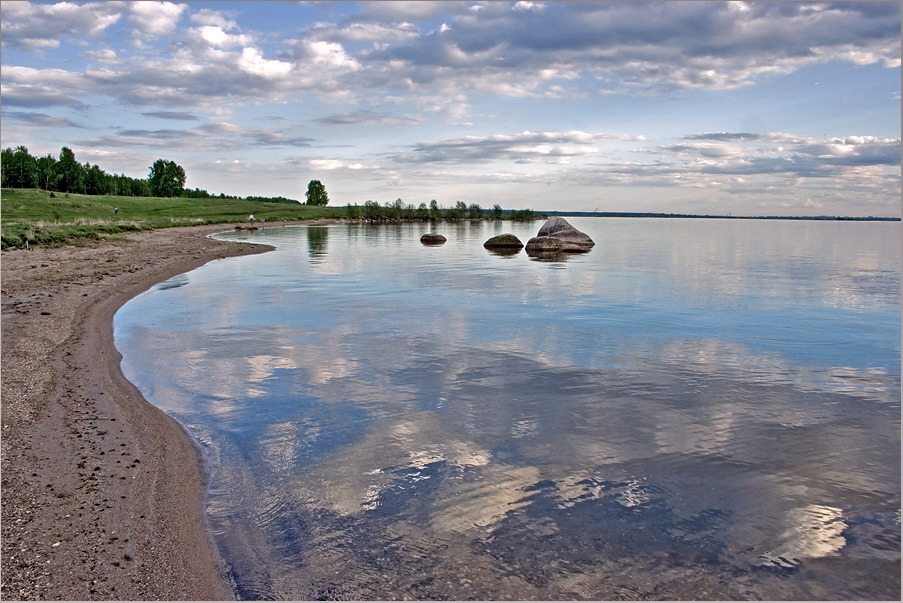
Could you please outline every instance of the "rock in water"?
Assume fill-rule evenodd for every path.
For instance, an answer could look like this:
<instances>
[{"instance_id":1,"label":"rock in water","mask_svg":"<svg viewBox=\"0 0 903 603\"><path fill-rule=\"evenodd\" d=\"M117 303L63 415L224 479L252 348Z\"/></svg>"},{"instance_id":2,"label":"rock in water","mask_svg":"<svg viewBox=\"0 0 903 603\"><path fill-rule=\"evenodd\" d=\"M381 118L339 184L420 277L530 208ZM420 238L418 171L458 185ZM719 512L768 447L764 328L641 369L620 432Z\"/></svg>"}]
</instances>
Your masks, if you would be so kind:
<instances>
[{"instance_id":1,"label":"rock in water","mask_svg":"<svg viewBox=\"0 0 903 603\"><path fill-rule=\"evenodd\" d=\"M429 245L440 245L446 242L448 240L443 235L435 233L427 233L422 235L420 239L421 243Z\"/></svg>"},{"instance_id":2,"label":"rock in water","mask_svg":"<svg viewBox=\"0 0 903 603\"><path fill-rule=\"evenodd\" d=\"M595 243L588 235L576 229L563 218L557 216L548 219L539 230L538 235L528 242L526 248L528 252L532 250L539 251L557 251L569 253L588 251ZM562 245L558 246L549 239L559 241Z\"/></svg>"},{"instance_id":3,"label":"rock in water","mask_svg":"<svg viewBox=\"0 0 903 603\"><path fill-rule=\"evenodd\" d=\"M563 218L557 216L547 219L536 235L540 237L545 236L552 236L554 233L565 230L574 230L574 227L571 225Z\"/></svg>"},{"instance_id":4,"label":"rock in water","mask_svg":"<svg viewBox=\"0 0 903 603\"><path fill-rule=\"evenodd\" d=\"M528 254L539 253L583 253L589 251L589 247L583 246L573 243L551 236L539 236L531 238L527 243L525 249Z\"/></svg>"},{"instance_id":5,"label":"rock in water","mask_svg":"<svg viewBox=\"0 0 903 603\"><path fill-rule=\"evenodd\" d=\"M524 247L524 244L515 235L508 233L497 235L492 237L485 242L483 246L488 249L498 248L507 249L519 249Z\"/></svg>"},{"instance_id":6,"label":"rock in water","mask_svg":"<svg viewBox=\"0 0 903 603\"><path fill-rule=\"evenodd\" d=\"M551 236L565 242L582 248L583 251L587 251L595 245L594 241L586 234L576 229L569 230L564 230L556 232Z\"/></svg>"}]
</instances>

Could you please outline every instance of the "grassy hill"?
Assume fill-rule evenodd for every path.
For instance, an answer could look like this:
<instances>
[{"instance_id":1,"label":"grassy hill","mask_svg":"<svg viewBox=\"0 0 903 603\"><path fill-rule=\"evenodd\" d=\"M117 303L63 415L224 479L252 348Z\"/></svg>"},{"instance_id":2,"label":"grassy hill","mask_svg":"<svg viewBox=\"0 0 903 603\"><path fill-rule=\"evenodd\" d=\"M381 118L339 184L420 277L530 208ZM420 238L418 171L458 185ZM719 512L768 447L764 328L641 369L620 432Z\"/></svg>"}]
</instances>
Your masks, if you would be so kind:
<instances>
[{"instance_id":1,"label":"grassy hill","mask_svg":"<svg viewBox=\"0 0 903 603\"><path fill-rule=\"evenodd\" d=\"M107 196L94 196L66 193L52 193L37 189L3 189L0 198L0 228L2 232L2 250L31 246L55 246L75 243L84 238L108 238L127 232L181 226L208 224L245 223L250 213L269 222L341 217L347 213L345 207L322 207L280 202L267 202L212 198L206 199Z\"/></svg>"}]
</instances>

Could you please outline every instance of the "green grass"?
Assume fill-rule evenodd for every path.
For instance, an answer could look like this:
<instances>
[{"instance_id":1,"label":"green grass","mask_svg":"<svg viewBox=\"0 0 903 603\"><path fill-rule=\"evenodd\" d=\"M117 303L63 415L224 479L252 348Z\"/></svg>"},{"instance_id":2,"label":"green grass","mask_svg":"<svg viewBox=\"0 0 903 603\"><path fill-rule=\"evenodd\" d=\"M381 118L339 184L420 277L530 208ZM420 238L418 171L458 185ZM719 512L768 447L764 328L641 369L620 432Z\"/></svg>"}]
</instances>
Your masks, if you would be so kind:
<instances>
[{"instance_id":1,"label":"green grass","mask_svg":"<svg viewBox=\"0 0 903 603\"><path fill-rule=\"evenodd\" d=\"M220 199L158 198L149 197L95 196L66 193L52 193L36 189L2 189L0 212L0 225L3 250L37 246L58 246L77 243L81 240L111 238L130 232L180 226L211 224L246 223L249 214L269 222L342 217L347 213L345 207L318 207L299 204Z\"/></svg>"}]
</instances>

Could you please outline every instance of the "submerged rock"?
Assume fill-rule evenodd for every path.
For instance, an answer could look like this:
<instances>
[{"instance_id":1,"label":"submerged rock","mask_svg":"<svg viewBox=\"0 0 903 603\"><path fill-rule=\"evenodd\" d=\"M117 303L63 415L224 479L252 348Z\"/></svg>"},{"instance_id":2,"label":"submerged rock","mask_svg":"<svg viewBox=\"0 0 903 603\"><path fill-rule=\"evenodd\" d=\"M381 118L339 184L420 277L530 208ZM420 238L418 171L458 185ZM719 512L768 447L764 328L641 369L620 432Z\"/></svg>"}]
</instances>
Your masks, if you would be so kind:
<instances>
[{"instance_id":1,"label":"submerged rock","mask_svg":"<svg viewBox=\"0 0 903 603\"><path fill-rule=\"evenodd\" d=\"M519 249L524 247L524 244L515 235L508 233L492 236L482 245L488 249Z\"/></svg>"},{"instance_id":2,"label":"submerged rock","mask_svg":"<svg viewBox=\"0 0 903 603\"><path fill-rule=\"evenodd\" d=\"M441 245L447 241L446 237L440 234L436 233L427 233L422 235L420 239L421 243L429 245Z\"/></svg>"}]
</instances>

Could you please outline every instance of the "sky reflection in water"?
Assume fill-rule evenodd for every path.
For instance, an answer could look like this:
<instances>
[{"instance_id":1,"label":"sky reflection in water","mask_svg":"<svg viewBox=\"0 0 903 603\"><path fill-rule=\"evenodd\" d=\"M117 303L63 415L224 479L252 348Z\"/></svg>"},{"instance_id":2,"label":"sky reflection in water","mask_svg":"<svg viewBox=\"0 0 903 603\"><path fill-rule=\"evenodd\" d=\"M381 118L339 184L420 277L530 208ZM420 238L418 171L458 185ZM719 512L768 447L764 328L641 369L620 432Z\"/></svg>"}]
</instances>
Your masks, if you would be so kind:
<instances>
[{"instance_id":1,"label":"sky reflection in water","mask_svg":"<svg viewBox=\"0 0 903 603\"><path fill-rule=\"evenodd\" d=\"M450 240L438 248L418 243L428 225L295 227L223 235L276 244L274 253L219 261L156 287L125 306L116 316L116 337L126 374L150 401L177 417L202 444L213 472L208 515L241 597L249 598L454 599L664 598L773 599L898 598L900 561L900 255L900 224L572 218L598 244L590 253L549 262L491 254L481 243L501 231L528 239L540 224L494 223L438 227Z\"/></svg>"}]
</instances>

